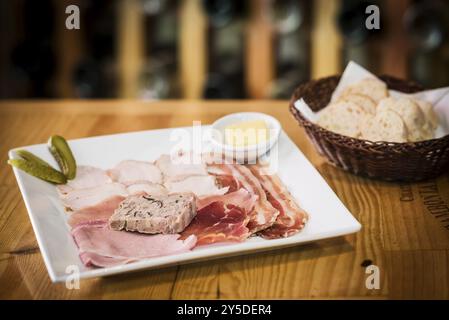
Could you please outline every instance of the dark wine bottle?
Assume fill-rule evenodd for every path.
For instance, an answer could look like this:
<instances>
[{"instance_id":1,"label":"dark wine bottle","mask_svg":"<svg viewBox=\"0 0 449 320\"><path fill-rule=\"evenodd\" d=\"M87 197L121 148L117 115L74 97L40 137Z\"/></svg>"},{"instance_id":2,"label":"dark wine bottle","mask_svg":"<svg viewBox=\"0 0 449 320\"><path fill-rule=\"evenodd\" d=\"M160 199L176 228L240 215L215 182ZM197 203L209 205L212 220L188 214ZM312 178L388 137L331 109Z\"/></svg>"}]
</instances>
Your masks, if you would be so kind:
<instances>
[{"instance_id":1,"label":"dark wine bottle","mask_svg":"<svg viewBox=\"0 0 449 320\"><path fill-rule=\"evenodd\" d=\"M48 0L38 1L25 1L23 8L23 38L12 51L11 56L11 60L13 68L13 72L16 76L27 84L28 88L27 96L32 97L54 97L54 92L51 83L52 78L56 69L55 60L56 62L53 44L54 18L54 10L52 2Z\"/></svg>"},{"instance_id":2,"label":"dark wine bottle","mask_svg":"<svg viewBox=\"0 0 449 320\"><path fill-rule=\"evenodd\" d=\"M209 32L209 44L208 53L209 71L203 89L203 97L207 99L240 99L245 97L243 66L244 31L243 16L244 1L223 1L212 0L203 2L206 11L209 16L210 25Z\"/></svg>"},{"instance_id":3,"label":"dark wine bottle","mask_svg":"<svg viewBox=\"0 0 449 320\"><path fill-rule=\"evenodd\" d=\"M448 37L449 31L449 3L442 1L421 1L413 3L407 10L403 20L406 33L411 43L411 51L409 61L409 66L410 78L417 82L422 84L427 87L441 87L449 85L449 54L449 41Z\"/></svg>"},{"instance_id":4,"label":"dark wine bottle","mask_svg":"<svg viewBox=\"0 0 449 320\"><path fill-rule=\"evenodd\" d=\"M116 96L117 76L115 62L116 34L116 9L114 1L102 0L90 0L83 2L81 10L81 20L83 21L84 53L82 58L73 70L72 81L77 97L84 98L108 98Z\"/></svg>"},{"instance_id":5,"label":"dark wine bottle","mask_svg":"<svg viewBox=\"0 0 449 320\"><path fill-rule=\"evenodd\" d=\"M408 8L404 16L404 27L413 45L417 49L427 51L435 50L441 47L448 34L449 22L449 4L438 1L427 1L415 3Z\"/></svg>"},{"instance_id":6,"label":"dark wine bottle","mask_svg":"<svg viewBox=\"0 0 449 320\"><path fill-rule=\"evenodd\" d=\"M268 10L268 17L274 27L279 34L286 34L296 32L300 27L304 20L304 14L303 9L302 2L297 0L285 0L279 1L273 1L271 6L271 10Z\"/></svg>"},{"instance_id":7,"label":"dark wine bottle","mask_svg":"<svg viewBox=\"0 0 449 320\"><path fill-rule=\"evenodd\" d=\"M217 73L209 73L203 90L203 97L206 99L240 99L244 98L243 83L241 74L231 74L229 75Z\"/></svg>"},{"instance_id":8,"label":"dark wine bottle","mask_svg":"<svg viewBox=\"0 0 449 320\"><path fill-rule=\"evenodd\" d=\"M271 20L275 30L275 41L274 48L276 56L275 74L275 78L266 89L266 96L275 99L288 99L297 85L309 79L310 75L309 65L310 51L309 43L310 39L310 22L309 18L311 9L306 1L292 1L274 1L271 16Z\"/></svg>"},{"instance_id":9,"label":"dark wine bottle","mask_svg":"<svg viewBox=\"0 0 449 320\"><path fill-rule=\"evenodd\" d=\"M234 20L242 17L246 14L247 10L246 5L248 1L234 0L202 0L203 6L205 12L209 18L210 24L214 27L222 27L227 25Z\"/></svg>"},{"instance_id":10,"label":"dark wine bottle","mask_svg":"<svg viewBox=\"0 0 449 320\"><path fill-rule=\"evenodd\" d=\"M367 30L365 23L367 16L365 11L368 6L372 3L366 1L350 0L343 0L337 18L337 25L345 40L349 44L360 44L366 41L370 35L376 33L376 30Z\"/></svg>"},{"instance_id":11,"label":"dark wine bottle","mask_svg":"<svg viewBox=\"0 0 449 320\"><path fill-rule=\"evenodd\" d=\"M177 15L178 1L172 0L156 1L158 0L144 0L143 5L145 14L145 56L146 62L139 75L139 97L145 99L158 99L175 98L179 97L179 82L177 74L178 70L178 55L177 51L178 41L178 17Z\"/></svg>"}]
</instances>

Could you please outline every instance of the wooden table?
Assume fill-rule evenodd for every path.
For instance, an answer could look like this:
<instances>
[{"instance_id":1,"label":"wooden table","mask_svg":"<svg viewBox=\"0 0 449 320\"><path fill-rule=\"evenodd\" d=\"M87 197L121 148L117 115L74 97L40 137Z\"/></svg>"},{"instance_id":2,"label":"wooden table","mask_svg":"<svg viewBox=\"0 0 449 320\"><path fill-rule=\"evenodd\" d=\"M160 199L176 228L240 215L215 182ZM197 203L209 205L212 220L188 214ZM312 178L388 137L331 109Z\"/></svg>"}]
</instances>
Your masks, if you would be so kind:
<instances>
[{"instance_id":1,"label":"wooden table","mask_svg":"<svg viewBox=\"0 0 449 320\"><path fill-rule=\"evenodd\" d=\"M399 184L374 181L352 175L328 165L317 154L287 110L287 101L260 102L256 101L194 102L176 101L156 102L112 101L92 101L22 102L0 102L0 298L51 299L103 298L112 299L130 298L143 299L288 298L449 298L449 173L438 179L416 184ZM82 281L80 290L67 290L64 284L52 284L48 276L24 205L11 169L6 165L7 151L14 147L44 142L52 134L59 133L70 139L105 134L190 125L194 119L208 124L220 116L237 111L261 111L277 117L288 134L318 169L347 207L363 225L362 231L353 235L285 249L155 270ZM365 266L369 261L380 268L380 289L367 289L365 282L368 275Z\"/></svg>"}]
</instances>

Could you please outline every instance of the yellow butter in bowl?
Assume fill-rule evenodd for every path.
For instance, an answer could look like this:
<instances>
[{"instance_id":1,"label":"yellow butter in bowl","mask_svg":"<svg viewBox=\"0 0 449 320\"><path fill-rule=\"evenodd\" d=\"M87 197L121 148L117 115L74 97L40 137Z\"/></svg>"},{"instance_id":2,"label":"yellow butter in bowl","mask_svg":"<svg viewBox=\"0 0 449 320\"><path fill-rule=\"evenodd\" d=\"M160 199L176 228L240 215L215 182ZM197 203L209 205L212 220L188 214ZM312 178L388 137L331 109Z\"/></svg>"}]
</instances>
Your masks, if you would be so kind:
<instances>
[{"instance_id":1,"label":"yellow butter in bowl","mask_svg":"<svg viewBox=\"0 0 449 320\"><path fill-rule=\"evenodd\" d=\"M269 139L269 134L268 127L265 121L261 120L254 120L252 121L245 121L239 122L226 126L224 131L225 133L225 143L232 146L237 147L242 147L254 145L267 142Z\"/></svg>"}]
</instances>

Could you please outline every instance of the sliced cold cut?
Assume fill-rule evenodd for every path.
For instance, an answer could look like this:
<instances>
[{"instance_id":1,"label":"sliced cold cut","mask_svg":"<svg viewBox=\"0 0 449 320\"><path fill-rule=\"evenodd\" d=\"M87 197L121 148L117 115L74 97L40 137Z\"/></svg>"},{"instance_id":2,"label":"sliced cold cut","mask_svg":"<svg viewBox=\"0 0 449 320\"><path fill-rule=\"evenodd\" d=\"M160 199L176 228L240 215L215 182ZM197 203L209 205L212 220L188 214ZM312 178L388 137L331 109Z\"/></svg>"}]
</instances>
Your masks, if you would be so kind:
<instances>
[{"instance_id":1,"label":"sliced cold cut","mask_svg":"<svg viewBox=\"0 0 449 320\"><path fill-rule=\"evenodd\" d=\"M113 182L106 172L106 171L99 168L88 166L78 166L76 176L74 180L69 180L66 184L57 186L57 190L61 195L69 193L71 191L80 189L91 188L105 184Z\"/></svg>"},{"instance_id":2,"label":"sliced cold cut","mask_svg":"<svg viewBox=\"0 0 449 320\"><path fill-rule=\"evenodd\" d=\"M271 239L284 237L288 237L298 232L303 229L308 219L308 216L306 212L298 206L290 193L276 175L265 174L264 168L257 165L251 165L249 167L251 171L258 179L261 183L267 195L268 201L280 212L272 226L261 231L257 234L264 238Z\"/></svg>"},{"instance_id":3,"label":"sliced cold cut","mask_svg":"<svg viewBox=\"0 0 449 320\"><path fill-rule=\"evenodd\" d=\"M134 184L142 182L149 182L161 184L162 182L162 174L158 167L154 164L150 162L142 161L130 160L122 161L112 169L108 170L109 176L115 181L123 184L128 185Z\"/></svg>"},{"instance_id":4,"label":"sliced cold cut","mask_svg":"<svg viewBox=\"0 0 449 320\"><path fill-rule=\"evenodd\" d=\"M223 174L231 175L238 181L238 185L247 190L248 192L257 197L257 201L254 206L254 208L249 214L249 219L248 227L251 233L255 233L271 226L277 218L279 211L275 208L272 205L267 199L266 194L259 181L246 166L237 164L210 164L211 167L215 167L215 173L219 168Z\"/></svg>"},{"instance_id":5,"label":"sliced cold cut","mask_svg":"<svg viewBox=\"0 0 449 320\"><path fill-rule=\"evenodd\" d=\"M88 207L74 211L69 214L68 223L71 227L73 227L81 223L92 221L103 220L108 220L113 214L115 210L124 199L122 196L116 196L108 199L93 206Z\"/></svg>"},{"instance_id":6,"label":"sliced cold cut","mask_svg":"<svg viewBox=\"0 0 449 320\"><path fill-rule=\"evenodd\" d=\"M127 263L153 257L184 253L189 251L196 245L196 237L193 235L188 237L183 240L179 240L179 234L155 235L147 235L136 233L116 231L108 228L107 221L94 221L96 222L83 223L76 226L72 231L72 235L79 249L80 257L83 263L87 266L108 267Z\"/></svg>"},{"instance_id":7,"label":"sliced cold cut","mask_svg":"<svg viewBox=\"0 0 449 320\"><path fill-rule=\"evenodd\" d=\"M215 177L210 175L204 176L190 176L182 180L176 181L169 181L165 183L165 187L172 193L192 192L199 197L203 197L213 195L223 195L228 191L228 187L221 188L217 185Z\"/></svg>"},{"instance_id":8,"label":"sliced cold cut","mask_svg":"<svg viewBox=\"0 0 449 320\"><path fill-rule=\"evenodd\" d=\"M194 234L197 238L197 245L203 245L221 242L242 242L251 234L246 226L248 224L249 218L245 210L232 204L226 204L221 201L217 201L211 203L200 210L190 224L181 234L181 239L187 239Z\"/></svg>"},{"instance_id":9,"label":"sliced cold cut","mask_svg":"<svg viewBox=\"0 0 449 320\"><path fill-rule=\"evenodd\" d=\"M207 176L207 170L205 164L201 163L201 159L202 158L198 159L198 163L194 163L195 158L192 154L188 153L180 156L171 157L170 155L164 155L160 156L156 162L156 166L160 169L163 174L165 181L177 181L182 180L190 176Z\"/></svg>"},{"instance_id":10,"label":"sliced cold cut","mask_svg":"<svg viewBox=\"0 0 449 320\"><path fill-rule=\"evenodd\" d=\"M117 183L110 183L95 187L76 190L74 190L65 195L61 195L61 199L65 207L70 209L74 211L93 206L108 200L115 197L121 197L125 198L129 194L125 186L121 184Z\"/></svg>"},{"instance_id":11,"label":"sliced cold cut","mask_svg":"<svg viewBox=\"0 0 449 320\"><path fill-rule=\"evenodd\" d=\"M232 204L240 207L244 209L248 213L252 211L257 200L257 196L249 192L245 189L242 188L236 191L228 193L224 195L211 196L203 198L197 200L197 210L200 210L213 202L220 201L226 204Z\"/></svg>"}]
</instances>

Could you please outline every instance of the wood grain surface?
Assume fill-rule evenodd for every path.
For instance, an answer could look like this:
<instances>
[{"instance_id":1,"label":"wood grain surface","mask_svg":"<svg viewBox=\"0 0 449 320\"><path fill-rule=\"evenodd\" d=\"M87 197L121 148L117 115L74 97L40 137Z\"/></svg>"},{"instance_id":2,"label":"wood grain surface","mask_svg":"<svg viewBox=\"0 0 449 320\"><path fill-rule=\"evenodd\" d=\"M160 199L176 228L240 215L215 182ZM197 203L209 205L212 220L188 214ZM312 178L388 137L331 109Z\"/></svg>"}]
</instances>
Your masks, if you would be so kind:
<instances>
[{"instance_id":1,"label":"wood grain surface","mask_svg":"<svg viewBox=\"0 0 449 320\"><path fill-rule=\"evenodd\" d=\"M27 299L169 299L294 298L373 298L377 299L396 298L449 299L449 174L427 182L412 184L385 183L355 176L327 164L315 151L302 131L290 115L285 101L258 101L188 102L176 101L154 102L123 101L0 102L0 299L22 298ZM284 129L320 172L335 192L364 227L357 234L284 249L193 264L82 281L78 290L68 290L64 283L52 284L48 276L22 198L11 170L6 163L8 149L43 142L52 134L60 134L69 139L106 134L191 125L195 119L207 124L226 114L240 111L261 111L272 115L279 119ZM365 282L367 277L365 265L370 263L378 266L380 271L380 289L367 289Z\"/></svg>"}]
</instances>

